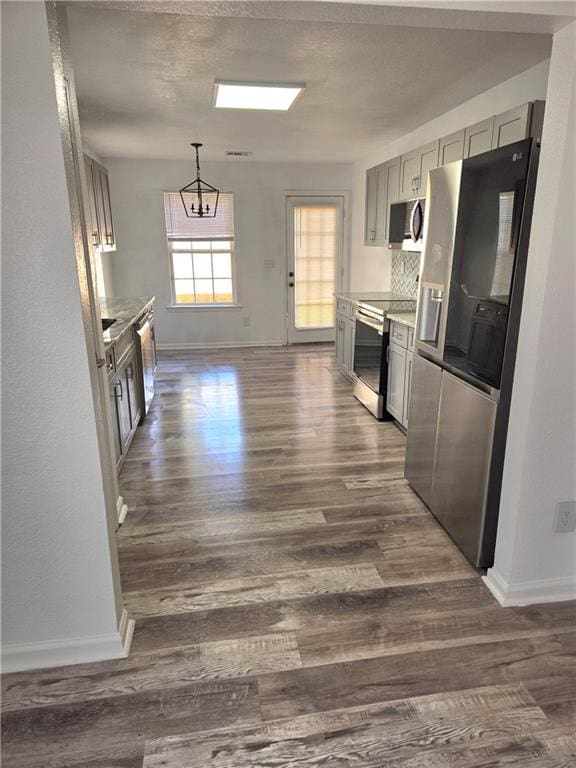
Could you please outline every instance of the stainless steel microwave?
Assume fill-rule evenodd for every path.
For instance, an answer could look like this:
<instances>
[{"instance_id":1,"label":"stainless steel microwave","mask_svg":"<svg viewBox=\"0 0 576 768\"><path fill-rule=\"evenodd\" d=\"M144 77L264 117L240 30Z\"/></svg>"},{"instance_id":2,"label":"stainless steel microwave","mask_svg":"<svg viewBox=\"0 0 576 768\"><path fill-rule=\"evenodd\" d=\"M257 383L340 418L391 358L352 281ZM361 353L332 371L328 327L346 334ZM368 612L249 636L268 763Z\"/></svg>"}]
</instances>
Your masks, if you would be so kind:
<instances>
[{"instance_id":1,"label":"stainless steel microwave","mask_svg":"<svg viewBox=\"0 0 576 768\"><path fill-rule=\"evenodd\" d=\"M392 203L390 207L388 238L388 247L392 249L399 249L405 251L422 251L424 220L425 198L417 198L400 202Z\"/></svg>"}]
</instances>

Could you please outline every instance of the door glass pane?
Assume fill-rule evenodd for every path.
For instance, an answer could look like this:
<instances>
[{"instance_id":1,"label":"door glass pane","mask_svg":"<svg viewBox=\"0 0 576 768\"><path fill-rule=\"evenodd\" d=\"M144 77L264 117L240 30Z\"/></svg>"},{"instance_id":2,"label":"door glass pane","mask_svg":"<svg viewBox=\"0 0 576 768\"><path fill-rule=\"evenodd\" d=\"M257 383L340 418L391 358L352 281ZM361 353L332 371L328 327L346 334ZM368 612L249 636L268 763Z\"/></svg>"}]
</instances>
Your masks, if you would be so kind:
<instances>
[{"instance_id":1,"label":"door glass pane","mask_svg":"<svg viewBox=\"0 0 576 768\"><path fill-rule=\"evenodd\" d=\"M173 264L174 278L192 278L192 257L190 253L173 253Z\"/></svg>"},{"instance_id":2,"label":"door glass pane","mask_svg":"<svg viewBox=\"0 0 576 768\"><path fill-rule=\"evenodd\" d=\"M194 280L196 292L196 303L209 303L213 302L213 295L212 280L202 279L198 279Z\"/></svg>"},{"instance_id":3,"label":"door glass pane","mask_svg":"<svg viewBox=\"0 0 576 768\"><path fill-rule=\"evenodd\" d=\"M178 279L174 280L175 287L176 303L195 303L194 288L194 280Z\"/></svg>"},{"instance_id":4,"label":"door glass pane","mask_svg":"<svg viewBox=\"0 0 576 768\"><path fill-rule=\"evenodd\" d=\"M297 329L334 327L334 303L338 226L338 208L334 205L302 205L294 207L294 227L295 285L294 289L295 311L295 325Z\"/></svg>"}]
</instances>

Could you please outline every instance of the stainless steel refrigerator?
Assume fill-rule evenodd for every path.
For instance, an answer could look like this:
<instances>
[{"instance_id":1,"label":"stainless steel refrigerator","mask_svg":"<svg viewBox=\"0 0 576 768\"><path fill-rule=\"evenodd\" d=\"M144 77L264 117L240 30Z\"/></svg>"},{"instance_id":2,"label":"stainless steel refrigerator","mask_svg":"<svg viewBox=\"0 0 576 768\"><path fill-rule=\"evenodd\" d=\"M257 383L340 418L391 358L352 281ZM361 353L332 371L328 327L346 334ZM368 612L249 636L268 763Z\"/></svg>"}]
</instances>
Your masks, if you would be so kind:
<instances>
[{"instance_id":1,"label":"stainless steel refrigerator","mask_svg":"<svg viewBox=\"0 0 576 768\"><path fill-rule=\"evenodd\" d=\"M407 480L474 565L488 568L493 562L508 419L539 151L539 140L527 139L465 160L430 171L425 219L425 235L418 304L405 473Z\"/></svg>"}]
</instances>

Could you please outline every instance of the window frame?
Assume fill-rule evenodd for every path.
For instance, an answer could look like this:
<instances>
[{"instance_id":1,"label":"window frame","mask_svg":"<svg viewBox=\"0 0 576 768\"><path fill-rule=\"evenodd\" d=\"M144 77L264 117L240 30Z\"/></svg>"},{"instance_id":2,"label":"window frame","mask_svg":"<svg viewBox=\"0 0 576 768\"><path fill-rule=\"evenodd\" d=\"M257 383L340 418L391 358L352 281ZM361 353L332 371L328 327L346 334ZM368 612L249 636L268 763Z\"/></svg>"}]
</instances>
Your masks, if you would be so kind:
<instances>
[{"instance_id":1,"label":"window frame","mask_svg":"<svg viewBox=\"0 0 576 768\"><path fill-rule=\"evenodd\" d=\"M177 238L171 239L167 238L167 243L171 296L171 308L222 308L239 306L238 299L236 276L235 241L234 238L213 238L209 240L197 238L189 238L185 240ZM232 294L233 298L231 302L202 302L186 303L176 301L176 289L174 272L173 257L174 251L171 247L171 242L194 242L192 241L205 242L231 242L231 247L229 251L216 251L212 250L196 251L196 253L230 253L231 269ZM189 253L193 258L194 250L178 252L182 253ZM211 278L205 278L214 280L213 274Z\"/></svg>"}]
</instances>

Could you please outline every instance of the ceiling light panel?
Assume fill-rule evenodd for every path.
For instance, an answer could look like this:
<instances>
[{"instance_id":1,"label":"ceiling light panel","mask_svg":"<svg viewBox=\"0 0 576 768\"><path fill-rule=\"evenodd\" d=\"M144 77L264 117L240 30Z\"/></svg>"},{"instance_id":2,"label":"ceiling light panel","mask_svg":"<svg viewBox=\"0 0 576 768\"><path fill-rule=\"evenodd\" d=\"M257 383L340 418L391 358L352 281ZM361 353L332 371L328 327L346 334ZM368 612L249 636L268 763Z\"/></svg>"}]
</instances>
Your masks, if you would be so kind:
<instances>
[{"instance_id":1,"label":"ceiling light panel","mask_svg":"<svg viewBox=\"0 0 576 768\"><path fill-rule=\"evenodd\" d=\"M219 108L287 111L304 89L304 84L263 84L226 81L215 81L215 90L214 106Z\"/></svg>"}]
</instances>

